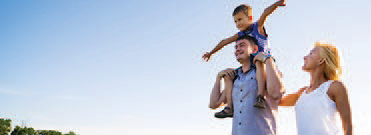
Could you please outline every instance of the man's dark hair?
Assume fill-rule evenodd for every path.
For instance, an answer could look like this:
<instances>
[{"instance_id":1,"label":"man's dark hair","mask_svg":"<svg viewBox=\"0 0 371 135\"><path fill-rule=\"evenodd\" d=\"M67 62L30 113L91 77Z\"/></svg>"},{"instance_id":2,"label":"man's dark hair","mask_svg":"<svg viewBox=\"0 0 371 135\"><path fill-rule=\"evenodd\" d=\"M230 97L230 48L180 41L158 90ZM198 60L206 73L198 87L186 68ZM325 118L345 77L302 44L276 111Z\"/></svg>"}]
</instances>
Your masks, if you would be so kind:
<instances>
[{"instance_id":1,"label":"man's dark hair","mask_svg":"<svg viewBox=\"0 0 371 135\"><path fill-rule=\"evenodd\" d=\"M249 5L245 4L242 4L240 5L234 9L233 13L233 17L234 16L239 13L242 12L247 16L252 15L252 9Z\"/></svg>"},{"instance_id":2,"label":"man's dark hair","mask_svg":"<svg viewBox=\"0 0 371 135\"><path fill-rule=\"evenodd\" d=\"M244 36L239 36L236 41L236 42L240 40L244 39L248 40L251 44L258 45L258 41L253 37L248 35L242 35Z\"/></svg>"}]
</instances>

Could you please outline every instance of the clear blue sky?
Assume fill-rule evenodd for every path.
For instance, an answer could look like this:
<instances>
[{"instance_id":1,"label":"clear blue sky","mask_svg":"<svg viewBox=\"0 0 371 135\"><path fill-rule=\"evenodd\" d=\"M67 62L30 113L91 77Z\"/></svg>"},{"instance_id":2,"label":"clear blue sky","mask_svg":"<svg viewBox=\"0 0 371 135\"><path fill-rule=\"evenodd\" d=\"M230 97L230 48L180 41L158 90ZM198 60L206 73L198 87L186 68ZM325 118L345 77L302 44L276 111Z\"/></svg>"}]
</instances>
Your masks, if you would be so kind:
<instances>
[{"instance_id":1,"label":"clear blue sky","mask_svg":"<svg viewBox=\"0 0 371 135\"><path fill-rule=\"evenodd\" d=\"M216 0L160 1L129 1L109 0L105 1L87 0L74 1L70 0L50 1L46 0L16 1L0 1L0 96L1 106L0 117L12 118L15 125L19 125L24 121L30 126L36 129L53 129L65 132L72 130L82 135L120 134L137 135L165 135L184 134L201 135L208 134L223 135L231 133L231 119L219 120L213 118L214 110L207 109L210 92L218 71L226 68L239 66L233 55L233 45L228 46L214 56L209 63L203 62L201 57L204 52L209 51L222 39L237 32L231 15L234 8L240 4L247 3L253 7L254 19L257 19L266 7L276 0L228 1ZM371 14L369 8L371 4L368 0L318 0L292 1L288 0L286 7L280 8L267 19L266 28L269 35L271 48L284 75L284 82L289 94L308 83L309 75L301 71L303 58L316 41L327 41L336 45L343 52L344 66L344 82L349 90L350 100L353 111L353 119L355 134L371 134L367 129L371 124L371 115L367 100L371 94L368 86L371 74L368 55L371 48L371 40L368 36L371 30L369 23ZM292 108L280 108L278 119L278 134L295 135L295 115Z\"/></svg>"}]
</instances>

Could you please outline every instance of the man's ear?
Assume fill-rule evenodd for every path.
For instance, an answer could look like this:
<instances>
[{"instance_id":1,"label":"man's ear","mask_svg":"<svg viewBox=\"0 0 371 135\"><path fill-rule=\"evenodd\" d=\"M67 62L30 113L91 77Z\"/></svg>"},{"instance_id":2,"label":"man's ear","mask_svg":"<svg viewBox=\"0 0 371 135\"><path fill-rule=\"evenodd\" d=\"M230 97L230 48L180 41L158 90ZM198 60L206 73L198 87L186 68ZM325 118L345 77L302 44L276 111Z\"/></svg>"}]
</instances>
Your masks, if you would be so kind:
<instances>
[{"instance_id":1,"label":"man's ear","mask_svg":"<svg viewBox=\"0 0 371 135\"><path fill-rule=\"evenodd\" d=\"M258 47L257 45L252 46L254 47L253 52L253 53L257 53L259 48Z\"/></svg>"}]
</instances>

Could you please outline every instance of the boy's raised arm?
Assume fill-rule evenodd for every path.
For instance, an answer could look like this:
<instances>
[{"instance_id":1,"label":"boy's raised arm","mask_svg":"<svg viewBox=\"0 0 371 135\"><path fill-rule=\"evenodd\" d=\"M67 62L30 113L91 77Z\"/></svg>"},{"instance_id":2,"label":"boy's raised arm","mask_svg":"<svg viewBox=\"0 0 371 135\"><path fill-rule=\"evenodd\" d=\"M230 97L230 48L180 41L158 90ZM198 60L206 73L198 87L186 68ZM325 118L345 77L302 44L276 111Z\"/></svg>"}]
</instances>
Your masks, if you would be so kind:
<instances>
[{"instance_id":1,"label":"boy's raised arm","mask_svg":"<svg viewBox=\"0 0 371 135\"><path fill-rule=\"evenodd\" d=\"M258 23L259 31L263 32L263 30L264 32L263 27L268 16L274 12L277 8L279 6L286 6L286 0L280 0L276 2L270 6L265 9L263 13L260 17L258 21ZM266 34L265 32L264 34Z\"/></svg>"},{"instance_id":2,"label":"boy's raised arm","mask_svg":"<svg viewBox=\"0 0 371 135\"><path fill-rule=\"evenodd\" d=\"M221 40L217 45L211 52L207 52L201 57L207 62L209 60L212 55L221 49L225 46L237 40L238 38L238 33L236 33L236 34L228 38Z\"/></svg>"}]
</instances>

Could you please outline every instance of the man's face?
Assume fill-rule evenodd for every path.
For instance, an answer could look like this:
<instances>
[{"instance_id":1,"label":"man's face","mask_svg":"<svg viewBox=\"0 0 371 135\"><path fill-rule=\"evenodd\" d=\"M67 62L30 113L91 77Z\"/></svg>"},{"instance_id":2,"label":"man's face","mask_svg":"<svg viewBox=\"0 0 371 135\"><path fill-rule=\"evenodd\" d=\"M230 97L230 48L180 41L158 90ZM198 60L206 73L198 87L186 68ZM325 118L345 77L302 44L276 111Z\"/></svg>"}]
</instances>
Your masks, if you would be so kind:
<instances>
[{"instance_id":1,"label":"man's face","mask_svg":"<svg viewBox=\"0 0 371 135\"><path fill-rule=\"evenodd\" d=\"M249 60L250 60L250 55L256 51L257 51L257 47L255 48L256 45L251 44L247 39L241 39L236 42L235 50L235 54L237 61L241 63L242 62Z\"/></svg>"}]
</instances>

